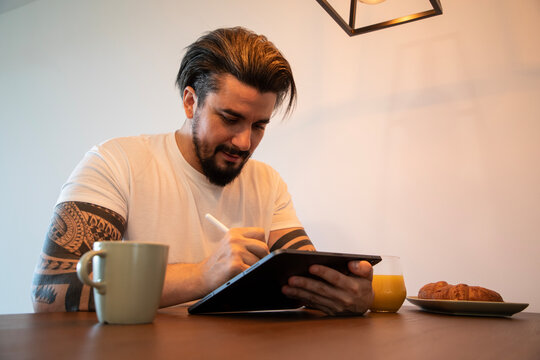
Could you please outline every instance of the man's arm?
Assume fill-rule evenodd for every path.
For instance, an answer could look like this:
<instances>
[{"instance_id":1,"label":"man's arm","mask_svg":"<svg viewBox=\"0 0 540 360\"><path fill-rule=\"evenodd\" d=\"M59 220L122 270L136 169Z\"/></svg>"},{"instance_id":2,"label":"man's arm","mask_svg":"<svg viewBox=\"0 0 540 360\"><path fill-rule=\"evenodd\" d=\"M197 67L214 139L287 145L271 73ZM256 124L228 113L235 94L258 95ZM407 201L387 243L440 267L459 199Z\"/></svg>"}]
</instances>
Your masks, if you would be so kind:
<instances>
[{"instance_id":1,"label":"man's arm","mask_svg":"<svg viewBox=\"0 0 540 360\"><path fill-rule=\"evenodd\" d=\"M225 234L216 250L200 263L194 264L168 264L160 307L175 305L203 297L239 273L245 270L269 253L268 247L265 241L264 229L252 227L253 228L232 228Z\"/></svg>"},{"instance_id":2,"label":"man's arm","mask_svg":"<svg viewBox=\"0 0 540 360\"><path fill-rule=\"evenodd\" d=\"M201 298L222 284L258 261L271 251L281 248L287 248L305 250L315 250L305 231L301 228L290 228L270 232L268 244L265 241L264 228L231 228L221 240L220 245L210 256L200 263L196 264L170 264L167 268L163 293L160 306L169 306Z\"/></svg>"},{"instance_id":3,"label":"man's arm","mask_svg":"<svg viewBox=\"0 0 540 360\"><path fill-rule=\"evenodd\" d=\"M317 276L321 280L304 277L294 276L290 278L287 285L283 287L283 293L289 297L299 299L307 306L321 310L330 315L339 315L362 314L367 311L373 300L372 281L372 266L367 262L351 261L348 265L351 275L345 275L333 269L319 265L312 265L309 270L311 274ZM285 248L316 251L303 228L291 228L270 232L269 245L271 251L281 248Z\"/></svg>"},{"instance_id":4,"label":"man's arm","mask_svg":"<svg viewBox=\"0 0 540 360\"><path fill-rule=\"evenodd\" d=\"M77 262L84 253L92 249L94 242L100 240L121 240L126 226L126 220L115 212L94 204L79 202L65 202L57 205L48 231L40 258L35 270L32 289L32 299L35 312L94 310L93 296L90 287L81 283L77 277L76 270Z\"/></svg>"},{"instance_id":5,"label":"man's arm","mask_svg":"<svg viewBox=\"0 0 540 360\"><path fill-rule=\"evenodd\" d=\"M273 251L279 249L294 249L310 251L315 251L315 248L308 236L303 228L286 228L288 229L283 229L271 231L269 235L268 244L270 251Z\"/></svg>"},{"instance_id":6,"label":"man's arm","mask_svg":"<svg viewBox=\"0 0 540 360\"><path fill-rule=\"evenodd\" d=\"M76 267L81 255L92 249L94 242L100 240L121 240L126 228L126 221L118 214L106 208L92 204L79 202L65 202L57 205L34 276L32 291L32 299L35 312L60 311L80 311L95 310L92 289L88 286L81 283L76 274ZM225 281L249 267L268 253L268 248L264 240L264 230L257 228L244 228L240 229L231 229L222 240L222 247L199 264L171 264L167 265L164 287L160 304L161 307L174 305L202 297Z\"/></svg>"}]
</instances>

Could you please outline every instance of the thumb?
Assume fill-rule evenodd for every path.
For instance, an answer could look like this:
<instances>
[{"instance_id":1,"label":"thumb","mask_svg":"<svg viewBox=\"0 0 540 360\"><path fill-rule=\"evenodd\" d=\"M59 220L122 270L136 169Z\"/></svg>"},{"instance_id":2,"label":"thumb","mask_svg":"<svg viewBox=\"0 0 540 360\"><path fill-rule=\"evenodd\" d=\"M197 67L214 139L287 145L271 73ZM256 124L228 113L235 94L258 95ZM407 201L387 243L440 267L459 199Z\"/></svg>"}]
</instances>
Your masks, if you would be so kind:
<instances>
[{"instance_id":1,"label":"thumb","mask_svg":"<svg viewBox=\"0 0 540 360\"><path fill-rule=\"evenodd\" d=\"M247 227L245 228L239 228L243 236L247 238L259 240L263 242L266 242L265 235L265 231L263 228L257 227Z\"/></svg>"},{"instance_id":2,"label":"thumb","mask_svg":"<svg viewBox=\"0 0 540 360\"><path fill-rule=\"evenodd\" d=\"M348 267L351 272L355 275L361 277L369 279L371 281L373 277L373 270L372 265L368 262L363 260L361 261L353 261L349 262Z\"/></svg>"}]
</instances>

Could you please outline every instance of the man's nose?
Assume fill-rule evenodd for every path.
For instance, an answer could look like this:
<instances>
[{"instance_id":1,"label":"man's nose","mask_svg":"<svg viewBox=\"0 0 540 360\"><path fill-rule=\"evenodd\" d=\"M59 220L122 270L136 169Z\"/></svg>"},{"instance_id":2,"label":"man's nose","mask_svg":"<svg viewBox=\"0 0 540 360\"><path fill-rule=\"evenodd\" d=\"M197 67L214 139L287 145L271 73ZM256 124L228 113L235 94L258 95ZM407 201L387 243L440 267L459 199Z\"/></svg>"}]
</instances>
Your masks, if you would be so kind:
<instances>
[{"instance_id":1,"label":"man's nose","mask_svg":"<svg viewBox=\"0 0 540 360\"><path fill-rule=\"evenodd\" d=\"M248 127L246 127L237 132L234 136L232 140L232 144L242 151L247 151L250 149L251 145L251 129Z\"/></svg>"}]
</instances>

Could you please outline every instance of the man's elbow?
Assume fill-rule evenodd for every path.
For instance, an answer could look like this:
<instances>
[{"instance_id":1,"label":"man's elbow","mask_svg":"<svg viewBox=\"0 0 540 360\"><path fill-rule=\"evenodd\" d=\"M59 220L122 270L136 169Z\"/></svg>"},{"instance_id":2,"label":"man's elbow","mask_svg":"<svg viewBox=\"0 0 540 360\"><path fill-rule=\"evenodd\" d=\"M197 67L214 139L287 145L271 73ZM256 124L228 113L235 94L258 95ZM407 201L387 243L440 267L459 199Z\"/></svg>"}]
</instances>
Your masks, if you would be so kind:
<instances>
[{"instance_id":1,"label":"man's elbow","mask_svg":"<svg viewBox=\"0 0 540 360\"><path fill-rule=\"evenodd\" d=\"M32 297L32 301L33 309L35 313L54 312L65 312L66 310L64 305L62 304L54 303L50 304L42 302L39 301Z\"/></svg>"},{"instance_id":2,"label":"man's elbow","mask_svg":"<svg viewBox=\"0 0 540 360\"><path fill-rule=\"evenodd\" d=\"M49 284L43 284L39 285L33 285L31 293L31 298L33 309L35 313L49 312L66 312L65 297L58 290L55 285Z\"/></svg>"}]
</instances>

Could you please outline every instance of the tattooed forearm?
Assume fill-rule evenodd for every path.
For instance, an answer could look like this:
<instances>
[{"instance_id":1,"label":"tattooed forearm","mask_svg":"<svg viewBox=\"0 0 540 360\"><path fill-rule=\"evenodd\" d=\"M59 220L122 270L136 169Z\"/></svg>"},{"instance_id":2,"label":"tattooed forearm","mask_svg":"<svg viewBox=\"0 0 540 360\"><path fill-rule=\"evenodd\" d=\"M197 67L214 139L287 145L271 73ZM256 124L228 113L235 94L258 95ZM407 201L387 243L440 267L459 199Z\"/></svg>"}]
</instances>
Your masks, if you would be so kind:
<instances>
[{"instance_id":1,"label":"tattooed forearm","mask_svg":"<svg viewBox=\"0 0 540 360\"><path fill-rule=\"evenodd\" d=\"M100 240L121 240L126 226L126 221L118 214L108 209L93 204L78 202L66 202L59 204L56 208L34 275L32 298L35 311L66 311L93 310L92 292L88 286L83 286L76 276L76 266L80 256L92 248L94 242Z\"/></svg>"},{"instance_id":2,"label":"tattooed forearm","mask_svg":"<svg viewBox=\"0 0 540 360\"><path fill-rule=\"evenodd\" d=\"M304 229L297 229L289 232L280 237L272 246L269 251L273 251L282 248L294 249L307 250L314 250L314 247Z\"/></svg>"}]
</instances>

